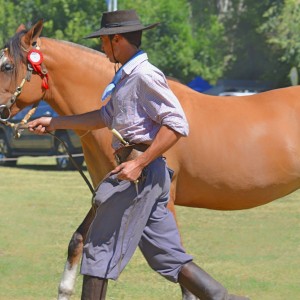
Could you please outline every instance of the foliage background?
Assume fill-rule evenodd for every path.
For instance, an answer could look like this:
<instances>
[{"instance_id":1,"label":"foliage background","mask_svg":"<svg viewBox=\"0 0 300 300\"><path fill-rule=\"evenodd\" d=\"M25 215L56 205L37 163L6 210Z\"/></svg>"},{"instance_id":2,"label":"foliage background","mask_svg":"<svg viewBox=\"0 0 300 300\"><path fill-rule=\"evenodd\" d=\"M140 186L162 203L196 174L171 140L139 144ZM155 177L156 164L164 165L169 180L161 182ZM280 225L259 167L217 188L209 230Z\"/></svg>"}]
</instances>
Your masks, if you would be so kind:
<instances>
[{"instance_id":1,"label":"foliage background","mask_svg":"<svg viewBox=\"0 0 300 300\"><path fill-rule=\"evenodd\" d=\"M300 43L299 39L300 25L300 0L163 0L118 0L118 9L128 9L132 8L137 10L143 23L147 24L158 21L162 24L156 29L144 33L143 47L148 53L152 62L160 68L168 75L180 79L183 83L187 83L197 75L202 77L213 84L219 79L267 80L273 82L277 87L290 85L289 72L293 66L299 68L300 62ZM16 1L0 0L0 6L5 9L0 10L0 41L2 45L13 34L20 23L28 24L35 22L41 18L45 20L43 35L54 38L67 40L95 48L99 48L98 40L84 40L84 36L99 27L99 22L102 12L107 10L106 2L97 0L55 0L51 1L39 0Z\"/></svg>"}]
</instances>

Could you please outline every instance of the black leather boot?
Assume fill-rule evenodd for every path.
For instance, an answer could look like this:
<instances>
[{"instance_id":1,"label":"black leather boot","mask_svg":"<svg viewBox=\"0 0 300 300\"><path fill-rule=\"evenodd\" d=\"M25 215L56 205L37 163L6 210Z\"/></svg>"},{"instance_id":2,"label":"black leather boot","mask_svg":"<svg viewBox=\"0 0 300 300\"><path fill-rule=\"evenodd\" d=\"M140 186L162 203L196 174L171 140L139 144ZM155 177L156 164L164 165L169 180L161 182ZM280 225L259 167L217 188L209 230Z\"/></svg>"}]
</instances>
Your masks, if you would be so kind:
<instances>
[{"instance_id":1,"label":"black leather boot","mask_svg":"<svg viewBox=\"0 0 300 300\"><path fill-rule=\"evenodd\" d=\"M196 296L202 300L249 300L251 299L241 296L229 295L226 289L218 282L214 279L207 273L199 267L193 262L188 262L190 263L185 264L181 270L178 276L178 283L183 286Z\"/></svg>"},{"instance_id":2,"label":"black leather boot","mask_svg":"<svg viewBox=\"0 0 300 300\"><path fill-rule=\"evenodd\" d=\"M82 291L81 300L105 300L108 281L109 280L96 277L85 275L83 276L83 280Z\"/></svg>"}]
</instances>

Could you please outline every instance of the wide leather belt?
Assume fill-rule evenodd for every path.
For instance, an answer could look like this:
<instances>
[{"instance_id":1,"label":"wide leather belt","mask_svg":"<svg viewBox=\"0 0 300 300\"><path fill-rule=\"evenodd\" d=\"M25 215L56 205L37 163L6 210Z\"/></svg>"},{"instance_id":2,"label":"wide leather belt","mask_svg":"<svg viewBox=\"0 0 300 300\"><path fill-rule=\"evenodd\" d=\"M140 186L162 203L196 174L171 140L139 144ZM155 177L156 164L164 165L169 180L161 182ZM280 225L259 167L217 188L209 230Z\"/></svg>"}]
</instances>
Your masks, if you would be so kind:
<instances>
[{"instance_id":1,"label":"wide leather belt","mask_svg":"<svg viewBox=\"0 0 300 300\"><path fill-rule=\"evenodd\" d=\"M148 149L149 145L145 144L132 144L134 145L130 145L122 147L115 151L115 153L114 153L117 164L120 164L127 161L132 160L136 158Z\"/></svg>"}]
</instances>

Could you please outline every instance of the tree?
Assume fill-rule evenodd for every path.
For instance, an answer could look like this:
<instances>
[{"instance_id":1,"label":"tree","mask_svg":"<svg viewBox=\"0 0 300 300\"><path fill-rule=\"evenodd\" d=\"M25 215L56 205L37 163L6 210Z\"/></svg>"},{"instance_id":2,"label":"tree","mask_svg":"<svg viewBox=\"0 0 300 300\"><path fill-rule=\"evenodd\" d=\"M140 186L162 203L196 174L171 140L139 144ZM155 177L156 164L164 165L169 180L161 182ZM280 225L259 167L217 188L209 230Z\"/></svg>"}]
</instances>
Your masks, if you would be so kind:
<instances>
[{"instance_id":1,"label":"tree","mask_svg":"<svg viewBox=\"0 0 300 300\"><path fill-rule=\"evenodd\" d=\"M192 5L195 9L196 17L193 23L197 24L197 19L200 27L202 23L207 23L208 17L216 16L220 25L224 34L223 41L226 43L220 43L219 47L223 47L224 59L223 77L232 79L261 80L271 81L275 84L280 85L284 85L284 78L287 72L287 64L282 61L278 61L279 52L274 49L267 41L265 33L260 30L261 27L268 19L264 13L272 6L278 7L284 1L280 0L271 1L269 0L256 1L250 0L216 0L212 1L206 0L191 0ZM223 53L219 51L211 53L210 57L216 57ZM209 46L210 51L214 49L213 45L218 45L216 42Z\"/></svg>"},{"instance_id":2,"label":"tree","mask_svg":"<svg viewBox=\"0 0 300 300\"><path fill-rule=\"evenodd\" d=\"M299 0L262 0L258 1L248 0L148 0L119 0L119 9L136 9L143 23L161 22L160 26L144 33L143 46L147 51L151 61L168 75L175 77L187 84L196 74L213 83L219 79L225 77L233 79L261 79L274 81L279 85L287 85L287 75L292 65L299 67L300 55L300 48L298 40L299 24ZM12 1L0 0L0 6L5 9L0 10L0 39L3 46L9 36L12 36L20 23L35 22L42 18L45 20L43 34L48 37L67 40L94 48L99 49L99 39L84 39L82 38L99 27L100 13L107 10L105 1L93 0L54 0L50 2L43 0Z\"/></svg>"},{"instance_id":3,"label":"tree","mask_svg":"<svg viewBox=\"0 0 300 300\"><path fill-rule=\"evenodd\" d=\"M266 21L264 15L274 1L264 0L260 1L244 0L232 0L227 10L227 12L222 18L226 31L226 35L230 44L232 58L225 73L225 76L233 79L256 80L264 80L271 81L278 85L282 80L281 75L283 66L277 61L276 53L272 50L267 42L264 34L259 29L262 24Z\"/></svg>"},{"instance_id":4,"label":"tree","mask_svg":"<svg viewBox=\"0 0 300 300\"><path fill-rule=\"evenodd\" d=\"M6 0L0 0L0 6L5 9L0 9L0 38L1 46L5 46L4 45L8 37L12 36L16 30L17 29L16 20L18 17L18 8L16 8L13 2L9 2Z\"/></svg>"},{"instance_id":5,"label":"tree","mask_svg":"<svg viewBox=\"0 0 300 300\"><path fill-rule=\"evenodd\" d=\"M216 66L207 65L216 61L216 55L207 53L210 52L210 45L215 45L206 37L204 28L196 29L193 33L191 19L192 12L189 3L185 0L173 0L161 1L155 0L143 1L139 0L137 1L130 0L119 3L119 9L133 8L137 10L142 19L145 24L158 21L163 24L154 31L150 31L146 34L144 40L144 46L147 50L152 62L162 69L167 75L175 77L187 82L196 75L202 74L207 80L213 80L220 75L222 63L217 62ZM86 45L86 46L98 48L99 40L85 40L81 38L87 34L99 27L99 22L100 14L94 13L107 10L105 1L88 0L54 0L49 3L48 1L36 0L29 0L25 1L4 2L6 17L3 22L2 40L14 34L16 21L27 24L30 21L35 22L42 17L45 21L44 26L43 35L54 38L67 40ZM209 29L219 30L217 26L209 26L209 22L205 26ZM202 48L200 39L205 39ZM209 61L208 57L215 57ZM211 37L216 33L211 32Z\"/></svg>"},{"instance_id":6,"label":"tree","mask_svg":"<svg viewBox=\"0 0 300 300\"><path fill-rule=\"evenodd\" d=\"M218 24L218 20L213 16L202 26L194 26L193 21L193 15L195 11L189 1L183 0L167 0L163 1L155 0L144 1L140 0L129 0L119 5L119 9L125 9L136 8L144 24L155 22L161 22L159 27L144 34L143 41L143 46L147 51L152 62L164 71L168 76L172 76L177 78L184 82L188 82L196 75L200 75L211 82L215 82L217 78L221 75L224 69L224 58L223 47L219 47L222 42L223 29L221 24Z\"/></svg>"},{"instance_id":7,"label":"tree","mask_svg":"<svg viewBox=\"0 0 300 300\"><path fill-rule=\"evenodd\" d=\"M192 37L191 28L189 20L189 7L185 0L168 0L164 1L154 0L149 1L137 0L130 0L118 5L120 8L129 9L136 8L143 24L148 24L156 22L161 22L158 27L149 31L144 31L142 48L146 49L152 63L153 63L165 72L169 76L175 77L181 80L187 80L193 76L191 66L197 69L198 62L194 60L194 54L191 46L192 42Z\"/></svg>"},{"instance_id":8,"label":"tree","mask_svg":"<svg viewBox=\"0 0 300 300\"><path fill-rule=\"evenodd\" d=\"M221 8L219 6L219 1L201 0L190 0L192 11L192 26L194 41L194 50L196 59L201 62L201 74L203 78L208 79L211 83L215 83L217 79L221 78L227 68L232 56L230 52L229 42L225 33L225 27L222 21L221 14L222 16Z\"/></svg>"},{"instance_id":9,"label":"tree","mask_svg":"<svg viewBox=\"0 0 300 300\"><path fill-rule=\"evenodd\" d=\"M1 34L1 40L3 45L8 37L12 36L20 23L30 25L41 19L45 21L44 26L43 35L53 38L71 41L89 46L94 46L96 45L95 41L88 40L84 40L83 37L100 26L100 16L94 12L106 11L106 5L104 1L90 0L53 0L52 2L39 0L13 1L0 0L3 4L4 10L1 10L1 18L0 23L2 31Z\"/></svg>"},{"instance_id":10,"label":"tree","mask_svg":"<svg viewBox=\"0 0 300 300\"><path fill-rule=\"evenodd\" d=\"M300 68L300 42L299 38L300 26L300 0L287 0L282 3L276 5L274 4L265 12L264 17L267 21L260 27L260 31L266 36L267 42L274 52L278 55L280 62L286 66L284 74L283 82L289 84L288 76L289 70L293 67Z\"/></svg>"}]
</instances>

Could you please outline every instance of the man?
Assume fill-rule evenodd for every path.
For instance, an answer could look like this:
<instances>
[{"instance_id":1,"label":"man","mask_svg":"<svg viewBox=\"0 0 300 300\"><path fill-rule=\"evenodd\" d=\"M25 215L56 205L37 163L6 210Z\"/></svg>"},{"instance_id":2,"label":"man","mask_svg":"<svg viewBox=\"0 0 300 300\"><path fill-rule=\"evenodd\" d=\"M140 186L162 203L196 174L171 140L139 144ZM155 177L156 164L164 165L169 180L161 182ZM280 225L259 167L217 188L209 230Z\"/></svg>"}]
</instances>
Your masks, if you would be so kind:
<instances>
[{"instance_id":1,"label":"man","mask_svg":"<svg viewBox=\"0 0 300 300\"><path fill-rule=\"evenodd\" d=\"M118 164L98 186L94 200L97 211L84 245L81 271L83 275L82 300L99 300L105 298L108 279L117 279L138 246L152 268L166 278L174 282L178 282L202 300L234 300L246 298L228 294L225 288L192 262L192 257L186 254L180 243L179 235L173 215L167 208L172 171L168 169L166 162L162 155L182 137L188 135L188 123L178 100L169 88L162 72L148 62L147 55L139 49L143 30L150 29L159 24L143 26L134 10L106 12L102 15L101 28L87 37L90 38L100 38L102 42L102 49L113 64L121 63L121 67L104 93L103 100L111 93L111 100L99 110L77 115L52 118L42 118L29 123L30 130L40 134L58 129L75 129L90 130L107 127L118 131L124 140L114 137L112 142Z\"/></svg>"}]
</instances>

